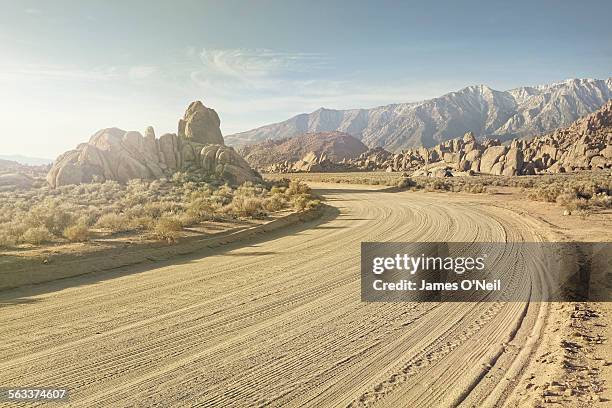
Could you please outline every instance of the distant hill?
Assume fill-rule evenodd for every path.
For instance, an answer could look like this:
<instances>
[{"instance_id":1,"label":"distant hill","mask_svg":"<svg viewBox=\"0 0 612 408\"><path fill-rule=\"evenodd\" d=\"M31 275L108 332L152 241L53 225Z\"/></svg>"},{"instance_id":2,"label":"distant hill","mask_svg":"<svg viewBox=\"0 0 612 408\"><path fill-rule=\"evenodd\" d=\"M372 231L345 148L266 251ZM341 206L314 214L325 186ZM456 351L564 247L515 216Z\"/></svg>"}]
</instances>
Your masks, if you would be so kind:
<instances>
[{"instance_id":1,"label":"distant hill","mask_svg":"<svg viewBox=\"0 0 612 408\"><path fill-rule=\"evenodd\" d=\"M14 161L8 160L0 159L0 170L7 170L16 168L20 167L20 164Z\"/></svg>"},{"instance_id":2,"label":"distant hill","mask_svg":"<svg viewBox=\"0 0 612 408\"><path fill-rule=\"evenodd\" d=\"M522 87L506 91L498 91L483 85L470 86L437 98L415 103L400 103L368 109L337 110L321 108L309 114L301 114L282 122L231 135L225 136L226 144L238 146L260 142L267 139L275 140L293 137L308 132L319 132L338 131L345 132L359 139L370 148L380 146L396 152L406 148L422 146L430 147L472 131L477 138L492 137L507 140L517 137L529 137L553 131L558 128L570 125L573 121L598 109L612 98L612 77L605 80L589 79L571 79L562 82L532 87Z\"/></svg>"},{"instance_id":3,"label":"distant hill","mask_svg":"<svg viewBox=\"0 0 612 408\"><path fill-rule=\"evenodd\" d=\"M0 155L0 159L5 160L13 161L23 165L30 165L35 166L51 164L53 161L52 159L38 158L19 155Z\"/></svg>"},{"instance_id":4,"label":"distant hill","mask_svg":"<svg viewBox=\"0 0 612 408\"><path fill-rule=\"evenodd\" d=\"M300 160L307 154L312 152L319 156L324 156L333 161L337 162L347 159L355 158L367 150L367 147L360 141L347 133L337 132L329 132L307 133L291 138L276 140L267 140L261 143L245 146L240 149L240 154L254 167L261 169L273 164L286 161L293 162Z\"/></svg>"}]
</instances>

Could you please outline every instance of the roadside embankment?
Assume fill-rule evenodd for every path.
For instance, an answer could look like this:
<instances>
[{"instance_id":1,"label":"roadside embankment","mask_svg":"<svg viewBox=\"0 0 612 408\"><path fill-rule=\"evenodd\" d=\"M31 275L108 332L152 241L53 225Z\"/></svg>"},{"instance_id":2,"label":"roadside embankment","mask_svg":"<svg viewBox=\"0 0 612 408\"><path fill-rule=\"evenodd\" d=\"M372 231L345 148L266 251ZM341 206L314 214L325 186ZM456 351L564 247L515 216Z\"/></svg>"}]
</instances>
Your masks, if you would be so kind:
<instances>
[{"instance_id":1,"label":"roadside embankment","mask_svg":"<svg viewBox=\"0 0 612 408\"><path fill-rule=\"evenodd\" d=\"M89 252L85 254L76 252L41 255L33 257L23 257L7 255L0 255L3 259L0 263L0 290L14 288L26 285L35 284L92 273L102 272L122 267L148 262L166 260L175 256L190 254L203 249L212 248L246 239L262 233L273 231L300 222L310 221L319 217L324 211L325 205L318 206L301 212L295 212L272 219L268 222L253 226L240 227L214 234L204 234L182 238L174 243L156 241L136 242L116 247L104 247L99 250Z\"/></svg>"}]
</instances>

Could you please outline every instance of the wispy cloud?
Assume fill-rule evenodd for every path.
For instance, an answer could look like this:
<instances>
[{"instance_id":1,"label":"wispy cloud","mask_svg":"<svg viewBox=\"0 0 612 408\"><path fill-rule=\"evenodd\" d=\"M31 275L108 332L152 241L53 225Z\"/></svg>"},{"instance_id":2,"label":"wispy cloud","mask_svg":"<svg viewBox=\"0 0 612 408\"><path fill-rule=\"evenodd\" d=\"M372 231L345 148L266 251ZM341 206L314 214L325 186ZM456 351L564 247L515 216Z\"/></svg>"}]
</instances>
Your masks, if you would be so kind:
<instances>
[{"instance_id":1,"label":"wispy cloud","mask_svg":"<svg viewBox=\"0 0 612 408\"><path fill-rule=\"evenodd\" d=\"M331 70L330 59L323 54L283 52L267 49L204 49L198 54L200 65L191 71L189 75L192 81L207 94L211 94L226 98L236 98L247 99L273 96L289 92L294 92L304 88L304 84L308 83L323 72Z\"/></svg>"},{"instance_id":2,"label":"wispy cloud","mask_svg":"<svg viewBox=\"0 0 612 408\"><path fill-rule=\"evenodd\" d=\"M245 80L278 76L294 73L301 73L316 69L324 68L328 61L322 54L280 52L267 49L203 49L200 55L205 71L209 74Z\"/></svg>"},{"instance_id":3,"label":"wispy cloud","mask_svg":"<svg viewBox=\"0 0 612 408\"><path fill-rule=\"evenodd\" d=\"M26 63L28 64L10 65L4 65L0 64L0 80L7 80L11 81L26 80L30 81L85 82L116 81L127 80L140 81L150 79L161 72L160 67L151 65L125 66L104 66L88 68L60 65Z\"/></svg>"},{"instance_id":4,"label":"wispy cloud","mask_svg":"<svg viewBox=\"0 0 612 408\"><path fill-rule=\"evenodd\" d=\"M75 81L96 81L114 79L120 77L120 72L118 68L114 66L85 69L59 65L37 64L22 64L20 65L10 65L0 66L0 79L14 80L25 79L32 80Z\"/></svg>"},{"instance_id":5,"label":"wispy cloud","mask_svg":"<svg viewBox=\"0 0 612 408\"><path fill-rule=\"evenodd\" d=\"M333 108L364 107L395 102L413 101L436 95L442 88L443 84L387 83L363 82L356 73L344 72L341 78L335 75L334 59L324 54L298 53L282 52L266 49L203 49L199 55L202 66L190 72L190 78L198 87L204 97L213 99L221 103L226 111L239 111L247 105L249 110L264 113L305 111L323 106ZM193 48L189 48L189 56L194 54Z\"/></svg>"},{"instance_id":6,"label":"wispy cloud","mask_svg":"<svg viewBox=\"0 0 612 408\"><path fill-rule=\"evenodd\" d=\"M159 68L155 66L134 66L129 68L128 73L129 78L135 80L141 80L149 78L160 72L159 71Z\"/></svg>"}]
</instances>

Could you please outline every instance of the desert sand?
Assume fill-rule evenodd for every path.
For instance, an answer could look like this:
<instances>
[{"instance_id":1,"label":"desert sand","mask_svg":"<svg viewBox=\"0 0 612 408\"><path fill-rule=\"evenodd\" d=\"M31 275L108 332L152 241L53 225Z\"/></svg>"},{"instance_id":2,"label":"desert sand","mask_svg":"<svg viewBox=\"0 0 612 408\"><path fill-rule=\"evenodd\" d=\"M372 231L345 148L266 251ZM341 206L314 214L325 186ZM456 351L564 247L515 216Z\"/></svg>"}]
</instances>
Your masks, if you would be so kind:
<instances>
[{"instance_id":1,"label":"desert sand","mask_svg":"<svg viewBox=\"0 0 612 408\"><path fill-rule=\"evenodd\" d=\"M540 218L508 208L508 199L476 195L402 192L393 194L362 185L315 185L330 205L321 218L246 241L146 268L132 267L0 292L0 386L69 386L71 407L108 406L408 406L413 407L533 405L540 400L547 381L555 375L551 365L537 359L560 345L546 336L565 324L562 307L554 304L529 302L451 303L361 303L359 262L361 241L535 241L555 239L557 232Z\"/></svg>"}]
</instances>

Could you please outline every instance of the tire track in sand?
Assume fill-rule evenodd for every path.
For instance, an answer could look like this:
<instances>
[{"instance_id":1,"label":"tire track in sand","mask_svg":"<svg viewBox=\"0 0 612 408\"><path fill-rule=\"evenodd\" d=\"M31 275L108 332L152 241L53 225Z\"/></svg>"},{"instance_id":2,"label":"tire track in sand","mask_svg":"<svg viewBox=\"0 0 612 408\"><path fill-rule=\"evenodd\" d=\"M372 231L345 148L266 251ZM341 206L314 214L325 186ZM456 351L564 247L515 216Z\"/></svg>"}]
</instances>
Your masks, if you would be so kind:
<instances>
[{"instance_id":1,"label":"tire track in sand","mask_svg":"<svg viewBox=\"0 0 612 408\"><path fill-rule=\"evenodd\" d=\"M251 406L255 405L314 406L378 405L455 406L490 368L486 367L522 327L525 316L537 310L528 304L467 304L361 303L359 288L359 245L361 241L531 241L539 239L532 226L508 211L449 199L442 195L382 192L361 188L334 187L322 192L341 213L322 224L282 236L271 234L269 240L240 247L236 245L209 257L156 267L152 270L87 284L86 278L74 278L75 287L30 297L33 302L0 307L0 323L5 329L0 339L0 386L55 384L71 387L71 406ZM0 293L0 303L15 293Z\"/></svg>"}]
</instances>

